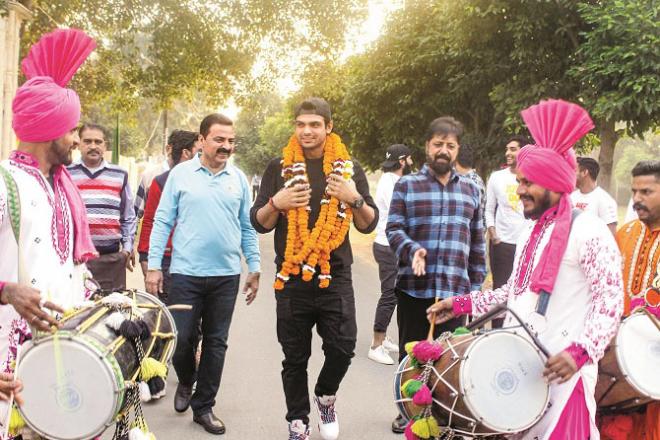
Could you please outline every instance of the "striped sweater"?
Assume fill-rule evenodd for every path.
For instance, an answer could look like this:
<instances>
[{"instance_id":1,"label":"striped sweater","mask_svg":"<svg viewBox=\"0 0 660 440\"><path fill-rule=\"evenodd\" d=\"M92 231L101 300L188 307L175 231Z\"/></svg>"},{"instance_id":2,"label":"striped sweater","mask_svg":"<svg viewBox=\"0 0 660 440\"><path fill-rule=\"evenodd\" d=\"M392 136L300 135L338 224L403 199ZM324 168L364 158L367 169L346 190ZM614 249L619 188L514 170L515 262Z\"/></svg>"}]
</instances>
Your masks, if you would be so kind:
<instances>
[{"instance_id":1,"label":"striped sweater","mask_svg":"<svg viewBox=\"0 0 660 440\"><path fill-rule=\"evenodd\" d=\"M121 215L123 207L122 196L128 181L127 172L116 165L105 163L93 173L80 162L68 168L73 180L81 194L87 210L89 224L93 242L97 250L102 254L120 251L122 238L121 221Z\"/></svg>"}]
</instances>

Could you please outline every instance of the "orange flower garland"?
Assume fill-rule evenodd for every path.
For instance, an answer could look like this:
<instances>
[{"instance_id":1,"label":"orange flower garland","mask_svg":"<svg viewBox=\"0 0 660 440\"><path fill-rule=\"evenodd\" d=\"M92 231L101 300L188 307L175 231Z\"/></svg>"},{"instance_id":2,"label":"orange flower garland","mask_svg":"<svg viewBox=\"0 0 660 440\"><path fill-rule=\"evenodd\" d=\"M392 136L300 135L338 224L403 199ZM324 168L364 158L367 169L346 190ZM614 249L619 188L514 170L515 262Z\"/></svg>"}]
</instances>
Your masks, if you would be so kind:
<instances>
[{"instance_id":1,"label":"orange flower garland","mask_svg":"<svg viewBox=\"0 0 660 440\"><path fill-rule=\"evenodd\" d=\"M288 226L284 261L281 269L276 276L274 288L281 291L291 275L298 275L302 272L303 281L311 281L316 271L317 265L320 269L319 287L325 288L329 286L331 278L330 254L343 243L352 221L352 211L348 206L326 193L322 198L319 216L312 230L308 229L310 207L308 206L287 211ZM326 140L324 151L323 170L325 175L336 174L347 180L353 176L353 164L346 148L338 135L331 133ZM283 151L282 174L286 187L301 183L309 184L303 151L294 134Z\"/></svg>"}]
</instances>

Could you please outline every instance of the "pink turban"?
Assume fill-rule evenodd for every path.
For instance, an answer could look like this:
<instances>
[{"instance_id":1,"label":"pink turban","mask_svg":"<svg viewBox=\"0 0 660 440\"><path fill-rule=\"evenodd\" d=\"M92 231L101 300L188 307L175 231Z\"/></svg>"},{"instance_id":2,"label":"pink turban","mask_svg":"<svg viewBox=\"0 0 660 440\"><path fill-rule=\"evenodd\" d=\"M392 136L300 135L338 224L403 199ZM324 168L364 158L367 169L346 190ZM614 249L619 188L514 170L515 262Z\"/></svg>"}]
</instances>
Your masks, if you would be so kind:
<instances>
[{"instance_id":1,"label":"pink turban","mask_svg":"<svg viewBox=\"0 0 660 440\"><path fill-rule=\"evenodd\" d=\"M522 111L521 115L535 141L535 145L527 145L520 152L517 159L519 171L524 175L526 179L547 189L561 194L561 198L556 210L554 230L537 266L532 275L530 287L532 291L552 293L562 257L565 252L571 225L572 209L570 194L574 189L576 177L576 160L573 145L583 136L595 126L585 109L575 104L559 100L547 100ZM544 221L551 213L545 213L539 221Z\"/></svg>"},{"instance_id":2,"label":"pink turban","mask_svg":"<svg viewBox=\"0 0 660 440\"><path fill-rule=\"evenodd\" d=\"M28 79L18 90L13 101L13 118L12 125L17 136L22 142L45 142L57 139L76 127L80 118L80 99L73 90L65 88L72 77L96 46L95 42L82 31L74 29L58 29L45 35L31 48L29 53L22 63L22 70Z\"/></svg>"}]
</instances>

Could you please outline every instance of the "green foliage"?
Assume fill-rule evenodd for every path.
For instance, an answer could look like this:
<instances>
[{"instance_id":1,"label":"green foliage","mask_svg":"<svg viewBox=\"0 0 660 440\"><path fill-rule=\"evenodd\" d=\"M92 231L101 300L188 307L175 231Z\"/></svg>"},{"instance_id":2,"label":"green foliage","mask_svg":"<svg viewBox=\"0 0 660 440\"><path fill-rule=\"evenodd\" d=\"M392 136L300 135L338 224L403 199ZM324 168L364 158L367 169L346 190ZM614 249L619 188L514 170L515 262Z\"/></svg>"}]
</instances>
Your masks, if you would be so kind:
<instances>
[{"instance_id":1,"label":"green foliage","mask_svg":"<svg viewBox=\"0 0 660 440\"><path fill-rule=\"evenodd\" d=\"M604 120L624 121L633 133L640 135L650 127L657 126L660 121L660 83L657 78L660 73L660 3L653 0L608 0L592 4L587 2L580 4L579 9L588 26L582 34L583 40L577 52L576 62L568 71L569 78L578 83L581 89L581 96L595 117Z\"/></svg>"}]
</instances>

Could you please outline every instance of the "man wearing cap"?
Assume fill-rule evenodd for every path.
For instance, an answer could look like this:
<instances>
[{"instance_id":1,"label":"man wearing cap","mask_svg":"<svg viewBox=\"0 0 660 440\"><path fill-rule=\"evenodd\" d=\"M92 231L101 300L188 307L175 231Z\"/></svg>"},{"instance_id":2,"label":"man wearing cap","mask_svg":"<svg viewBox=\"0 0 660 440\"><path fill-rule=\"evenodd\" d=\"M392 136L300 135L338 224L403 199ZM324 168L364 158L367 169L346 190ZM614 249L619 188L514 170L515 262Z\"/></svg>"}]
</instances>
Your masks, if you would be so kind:
<instances>
[{"instance_id":1,"label":"man wearing cap","mask_svg":"<svg viewBox=\"0 0 660 440\"><path fill-rule=\"evenodd\" d=\"M13 102L13 128L19 140L18 148L0 166L0 313L0 371L11 373L19 345L31 336L31 327L44 330L57 323L43 308L63 311L58 305L67 308L84 300L87 294L83 283L88 275L84 262L96 255L87 224L85 206L65 167L71 163L71 156L80 115L80 103L77 94L65 86L94 48L95 42L80 30L66 29L47 34L33 47L22 63L22 69L28 79L18 90Z\"/></svg>"},{"instance_id":2,"label":"man wearing cap","mask_svg":"<svg viewBox=\"0 0 660 440\"><path fill-rule=\"evenodd\" d=\"M389 245L385 231L390 204L394 187L396 183L402 176L410 173L412 164L411 151L405 144L394 144L387 149L386 158L381 167L383 173L378 182L375 201L379 211L380 215L376 230L376 235L373 245L373 254L379 268L379 276L381 287L381 295L376 308L373 331L373 338L368 354L368 358L378 363L390 365L395 362L387 352L391 351L398 352L398 345L394 343L387 337L386 332L397 303L396 295L394 290L398 269L397 260Z\"/></svg>"},{"instance_id":3,"label":"man wearing cap","mask_svg":"<svg viewBox=\"0 0 660 440\"><path fill-rule=\"evenodd\" d=\"M526 321L550 353L543 374L550 385L550 405L540 421L527 431L517 434L514 438L547 440L600 438L595 422L596 403L594 396L599 361L616 331L623 308L621 266L621 258L613 237L603 221L589 213L573 214L569 195L574 190L576 162L572 146L594 126L586 110L574 104L550 99L524 110L522 116L537 144L523 147L518 156L517 177L519 183L517 192L523 204L524 215L535 221L521 236L517 244L513 273L506 284L499 289L482 292L478 291L441 301L428 309L428 318L441 322L465 314L481 315L497 304L504 303ZM517 324L508 314L505 319L505 327Z\"/></svg>"},{"instance_id":4,"label":"man wearing cap","mask_svg":"<svg viewBox=\"0 0 660 440\"><path fill-rule=\"evenodd\" d=\"M251 211L252 224L259 233L267 233L273 230L278 272L275 285L276 293L277 336L284 353L282 376L287 408L286 418L289 423L289 440L310 440L310 401L308 387L308 363L312 349L312 331L314 326L323 342L324 363L315 384L313 400L318 416L319 434L325 440L336 440L339 436L339 423L335 406L340 385L350 365L356 342L357 326L351 267L353 259L348 232L352 222L359 232L368 233L375 229L378 219L378 210L369 193L368 183L364 172L357 162L352 161L347 148L333 131L332 113L329 104L321 98L309 97L295 107L295 132L283 150L283 158L272 159L264 172L259 194ZM295 259L295 252L305 257ZM302 248L310 250L305 256ZM321 228L326 238L321 238Z\"/></svg>"}]
</instances>

